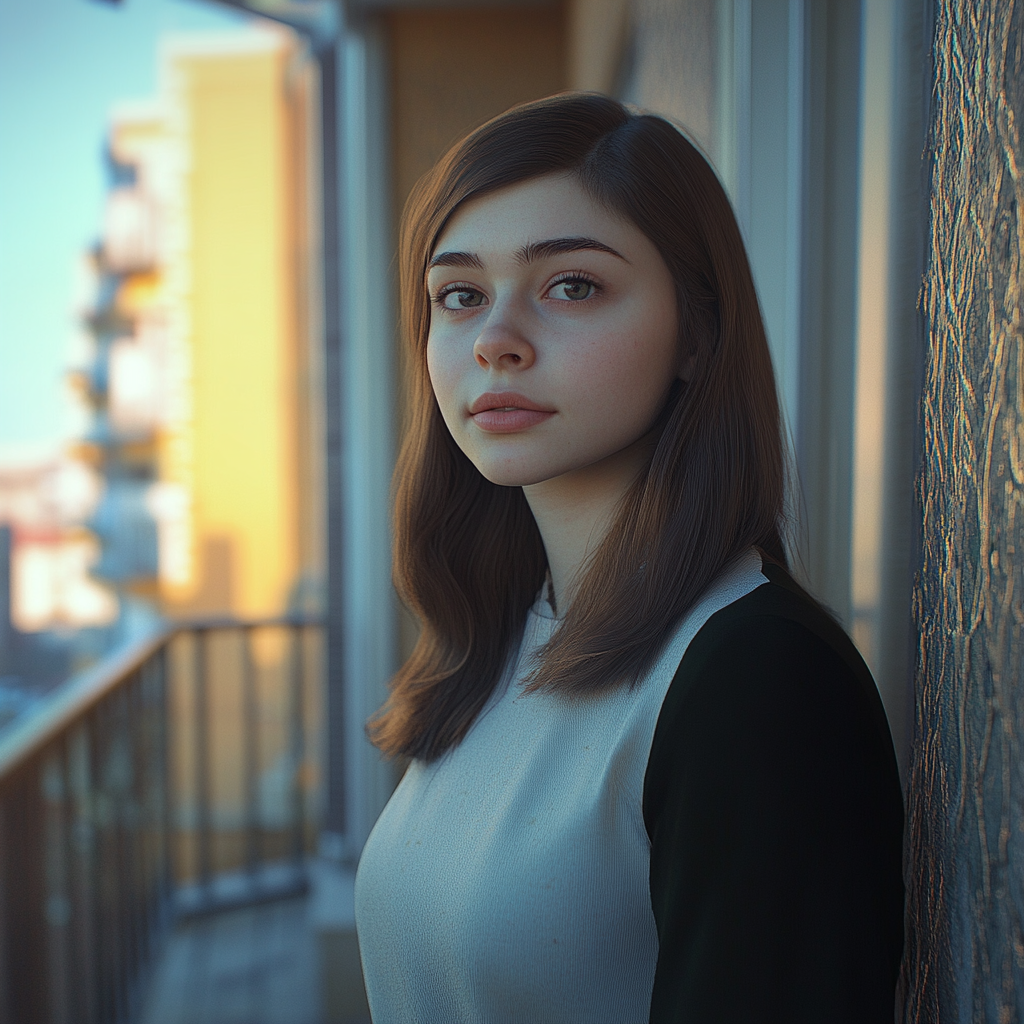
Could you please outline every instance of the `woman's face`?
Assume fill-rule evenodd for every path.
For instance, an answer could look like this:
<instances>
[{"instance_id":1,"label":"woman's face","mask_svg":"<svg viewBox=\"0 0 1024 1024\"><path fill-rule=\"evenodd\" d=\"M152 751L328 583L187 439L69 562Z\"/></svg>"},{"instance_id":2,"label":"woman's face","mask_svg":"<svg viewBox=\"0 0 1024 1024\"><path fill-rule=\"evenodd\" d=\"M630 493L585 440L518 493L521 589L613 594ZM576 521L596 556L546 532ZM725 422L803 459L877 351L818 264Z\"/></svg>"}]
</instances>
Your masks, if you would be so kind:
<instances>
[{"instance_id":1,"label":"woman's face","mask_svg":"<svg viewBox=\"0 0 1024 1024\"><path fill-rule=\"evenodd\" d=\"M449 222L436 247L427 278L432 310L427 352L429 374L441 413L456 442L485 478L497 484L524 486L600 469L601 464L641 441L651 430L681 369L674 284L668 269L652 242L632 223L594 202L570 174L534 178L464 204Z\"/></svg>"}]
</instances>

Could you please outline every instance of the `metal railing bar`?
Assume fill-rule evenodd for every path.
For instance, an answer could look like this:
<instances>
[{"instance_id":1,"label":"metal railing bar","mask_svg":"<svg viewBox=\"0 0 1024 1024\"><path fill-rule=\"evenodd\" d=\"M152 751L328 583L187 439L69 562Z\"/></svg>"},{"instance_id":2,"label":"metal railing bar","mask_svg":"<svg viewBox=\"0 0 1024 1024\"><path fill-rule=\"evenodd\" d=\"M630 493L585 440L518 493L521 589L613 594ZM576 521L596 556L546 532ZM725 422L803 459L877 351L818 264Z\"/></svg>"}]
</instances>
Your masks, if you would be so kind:
<instances>
[{"instance_id":1,"label":"metal railing bar","mask_svg":"<svg viewBox=\"0 0 1024 1024\"><path fill-rule=\"evenodd\" d=\"M148 854L146 875L147 951L154 952L163 925L164 877L166 848L163 833L167 825L163 805L163 794L166 751L163 738L164 710L165 706L162 682L162 675L166 652L165 647L147 664L143 700L148 748L145 802L145 832Z\"/></svg>"},{"instance_id":2,"label":"metal railing bar","mask_svg":"<svg viewBox=\"0 0 1024 1024\"><path fill-rule=\"evenodd\" d=\"M142 666L134 693L134 704L129 709L137 741L135 749L136 778L135 799L135 845L137 849L137 883L133 899L140 956L133 972L129 993L130 1019L135 1019L145 987L159 953L162 935L168 920L169 889L165 886L164 869L165 841L160 832L167 824L163 803L164 767L166 754L163 739L165 710L163 676L168 647L164 647Z\"/></svg>"},{"instance_id":3,"label":"metal railing bar","mask_svg":"<svg viewBox=\"0 0 1024 1024\"><path fill-rule=\"evenodd\" d=\"M126 947L122 958L126 965L123 1002L127 1019L133 1014L136 1000L136 980L146 959L144 926L145 922L144 883L144 855L140 826L142 811L141 791L144 775L142 764L145 743L144 720L138 715L141 709L140 692L144 666L140 666L128 681L123 691L121 724L127 752L125 761L130 773L123 790L119 821L124 871L121 883L121 902L124 907Z\"/></svg>"},{"instance_id":4,"label":"metal railing bar","mask_svg":"<svg viewBox=\"0 0 1024 1024\"><path fill-rule=\"evenodd\" d=\"M152 828L154 816L153 779L156 748L151 708L153 683L154 661L149 661L142 667L136 693L135 717L139 738L136 749L137 783L135 799L136 805L136 839L138 872L138 892L136 900L141 957L140 965L146 963L151 956L155 924L154 918L156 910L153 898L157 853L154 846Z\"/></svg>"},{"instance_id":5,"label":"metal railing bar","mask_svg":"<svg viewBox=\"0 0 1024 1024\"><path fill-rule=\"evenodd\" d=\"M162 859L159 891L162 902L165 906L172 896L174 884L175 856L173 840L172 795L172 782L174 767L169 725L171 714L169 676L168 670L169 652L166 645L157 652L159 673L158 677L159 683L156 707L158 727L158 739L160 750L160 802Z\"/></svg>"},{"instance_id":6,"label":"metal railing bar","mask_svg":"<svg viewBox=\"0 0 1024 1024\"><path fill-rule=\"evenodd\" d=\"M67 994L79 992L78 948L77 937L78 912L75 885L75 862L77 854L74 838L75 821L71 769L70 735L65 733L57 745L56 754L61 782L61 805L59 809L63 843L61 873L62 894L64 899L65 923L64 958L61 983Z\"/></svg>"},{"instance_id":7,"label":"metal railing bar","mask_svg":"<svg viewBox=\"0 0 1024 1024\"><path fill-rule=\"evenodd\" d=\"M160 628L133 643L122 652L112 655L69 679L34 710L29 711L17 719L0 734L0 781L57 737L90 709L121 684L127 675L137 668L166 642L172 634L172 630Z\"/></svg>"},{"instance_id":8,"label":"metal railing bar","mask_svg":"<svg viewBox=\"0 0 1024 1024\"><path fill-rule=\"evenodd\" d=\"M115 653L70 678L36 709L26 713L0 733L0 779L55 738L122 682L127 675L142 664L180 629L203 632L241 627L260 628L324 625L322 618L313 616L285 616L272 618L255 618L239 620L221 617L168 623L139 638L123 650Z\"/></svg>"},{"instance_id":9,"label":"metal railing bar","mask_svg":"<svg viewBox=\"0 0 1024 1024\"><path fill-rule=\"evenodd\" d=\"M73 995L78 991L77 981L79 973L77 967L78 956L74 878L74 862L76 854L73 837L74 821L70 765L69 736L65 734L57 745L55 753L60 781L60 805L58 809L61 835L60 893L63 922L61 978L61 1019L70 1021Z\"/></svg>"},{"instance_id":10,"label":"metal railing bar","mask_svg":"<svg viewBox=\"0 0 1024 1024\"><path fill-rule=\"evenodd\" d=\"M128 1006L133 1011L135 1000L135 980L148 957L147 872L147 846L145 825L148 742L143 692L147 662L135 672L125 689L125 733L129 751L128 762L131 766L131 778L125 794L126 802L123 812L123 831L127 844L125 885L128 889L127 908L131 966L128 981Z\"/></svg>"},{"instance_id":11,"label":"metal railing bar","mask_svg":"<svg viewBox=\"0 0 1024 1024\"><path fill-rule=\"evenodd\" d=\"M243 719L242 726L243 764L245 795L245 857L247 871L253 876L262 862L262 838L260 828L260 818L258 776L260 760L259 723L254 660L252 646L252 626L246 626L241 629L242 655Z\"/></svg>"},{"instance_id":12,"label":"metal railing bar","mask_svg":"<svg viewBox=\"0 0 1024 1024\"><path fill-rule=\"evenodd\" d=\"M4 951L7 970L4 984L5 1020L20 1021L50 1020L50 994L47 976L47 945L45 907L46 875L43 852L45 817L40 773L41 765L37 760L5 782L2 822L3 900L0 906L0 925L4 930Z\"/></svg>"},{"instance_id":13,"label":"metal railing bar","mask_svg":"<svg viewBox=\"0 0 1024 1024\"><path fill-rule=\"evenodd\" d=\"M194 916L298 895L309 890L305 859L309 805L306 775L308 699L311 632L324 626L320 617L286 616L274 619L204 620L193 630L180 667L169 639L187 628L158 630L65 684L46 709L5 732L0 747L0 873L0 1017L66 1024L126 1024L139 1009L144 986L173 916ZM223 825L217 816L220 779L238 777L213 773L222 720L240 714L227 729L241 727L246 850L237 850L237 794ZM256 661L255 629L285 630L283 657L265 680ZM173 862L182 854L175 841L191 833L195 885L180 883ZM172 702L172 654L194 692L180 724L176 696ZM221 665L221 639L210 639L220 629L238 632L241 668ZM268 823L261 784L262 754L274 753L273 823ZM179 780L185 778L185 801L193 780L195 814L179 819ZM177 746L174 722L193 732L193 742L182 750ZM241 708L221 706L241 680ZM278 820L278 783L284 783L284 817ZM25 962L42 966L42 970L24 970ZM230 845L226 862L219 841ZM262 711L276 711L272 723Z\"/></svg>"},{"instance_id":14,"label":"metal railing bar","mask_svg":"<svg viewBox=\"0 0 1024 1024\"><path fill-rule=\"evenodd\" d=\"M305 687L304 683L305 663L303 646L305 638L303 626L296 626L291 632L290 699L290 756L292 769L291 788L293 822L292 837L292 858L297 864L303 861L305 847L304 765L305 753L304 745Z\"/></svg>"},{"instance_id":15,"label":"metal railing bar","mask_svg":"<svg viewBox=\"0 0 1024 1024\"><path fill-rule=\"evenodd\" d=\"M99 1014L97 981L98 977L97 958L96 890L93 884L96 834L94 809L95 804L90 767L90 720L86 719L74 732L70 752L70 777L74 819L73 846L75 854L74 863L74 903L77 915L76 934L76 946L79 952L77 993L79 1013L84 1024L98 1024Z\"/></svg>"},{"instance_id":16,"label":"metal railing bar","mask_svg":"<svg viewBox=\"0 0 1024 1024\"><path fill-rule=\"evenodd\" d=\"M212 873L210 830L211 778L209 759L209 699L207 683L207 646L205 633L195 631L193 635L194 651L194 743L196 803L197 870L200 886L209 886Z\"/></svg>"},{"instance_id":17,"label":"metal railing bar","mask_svg":"<svg viewBox=\"0 0 1024 1024\"><path fill-rule=\"evenodd\" d=\"M128 837L127 809L130 802L130 791L123 776L119 774L131 760L131 751L126 749L128 730L128 694L132 680L130 676L126 683L114 697L111 704L114 750L120 754L120 762L111 766L113 777L107 781L111 791L113 835L116 868L112 880L112 889L115 893L115 917L117 924L116 958L117 968L115 991L118 1021L126 1020L129 1012L129 985L135 964L131 896L133 887L132 870L132 854Z\"/></svg>"},{"instance_id":18,"label":"metal railing bar","mask_svg":"<svg viewBox=\"0 0 1024 1024\"><path fill-rule=\"evenodd\" d=\"M131 935L130 902L125 896L130 889L130 856L126 851L123 791L119 791L118 765L113 755L121 752L123 762L123 733L126 687L122 687L107 705L111 740L107 765L109 775L105 781L109 802L113 870L109 875L108 890L113 899L112 919L114 939L112 944L115 965L113 994L116 1022L124 1021L128 1016L127 993L127 981L130 976Z\"/></svg>"},{"instance_id":19,"label":"metal railing bar","mask_svg":"<svg viewBox=\"0 0 1024 1024\"><path fill-rule=\"evenodd\" d=\"M115 935L108 902L107 866L110 860L110 843L108 821L109 804L100 752L109 747L107 723L108 716L105 704L101 703L90 713L89 746L90 809L95 831L93 855L90 866L92 875L90 889L93 895L94 959L97 1019L105 1024L116 1019L116 1006L112 991L116 981L116 963L113 964Z\"/></svg>"}]
</instances>

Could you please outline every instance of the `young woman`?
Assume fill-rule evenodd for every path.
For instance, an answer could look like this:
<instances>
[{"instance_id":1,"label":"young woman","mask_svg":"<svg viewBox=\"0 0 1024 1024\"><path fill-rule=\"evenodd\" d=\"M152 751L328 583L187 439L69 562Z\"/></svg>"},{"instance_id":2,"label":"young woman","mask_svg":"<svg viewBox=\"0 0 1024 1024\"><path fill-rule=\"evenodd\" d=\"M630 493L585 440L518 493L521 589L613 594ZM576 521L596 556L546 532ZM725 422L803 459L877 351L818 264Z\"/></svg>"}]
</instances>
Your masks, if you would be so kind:
<instances>
[{"instance_id":1,"label":"young woman","mask_svg":"<svg viewBox=\"0 0 1024 1024\"><path fill-rule=\"evenodd\" d=\"M369 726L382 752L411 759L408 770L365 845L356 880L357 929L371 1011L376 1024L626 1024L630 1022L891 1022L903 934L902 801L891 739L873 680L845 633L788 575L783 540L784 453L773 373L749 266L729 202L706 160L671 124L596 95L565 95L515 108L468 135L418 186L407 207L401 241L403 314L413 377L412 409L397 472L395 578L400 594L423 624L419 644L393 681L390 700Z\"/></svg>"}]
</instances>

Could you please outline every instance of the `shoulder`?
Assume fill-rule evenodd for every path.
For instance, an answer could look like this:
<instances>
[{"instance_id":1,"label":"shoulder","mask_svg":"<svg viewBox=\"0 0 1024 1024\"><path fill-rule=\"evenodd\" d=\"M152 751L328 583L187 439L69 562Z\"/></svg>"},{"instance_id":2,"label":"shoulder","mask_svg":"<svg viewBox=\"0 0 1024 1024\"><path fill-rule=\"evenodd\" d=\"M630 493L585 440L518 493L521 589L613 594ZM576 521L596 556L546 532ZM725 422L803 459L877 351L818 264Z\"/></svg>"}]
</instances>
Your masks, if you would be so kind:
<instances>
[{"instance_id":1,"label":"shoulder","mask_svg":"<svg viewBox=\"0 0 1024 1024\"><path fill-rule=\"evenodd\" d=\"M865 664L839 625L780 569L766 565L767 582L710 617L690 643L669 688L658 719L644 782L643 817L650 844L649 890L659 937L659 957L652 998L651 1020L890 1020L903 942L903 807L897 768L881 702Z\"/></svg>"},{"instance_id":2,"label":"shoulder","mask_svg":"<svg viewBox=\"0 0 1024 1024\"><path fill-rule=\"evenodd\" d=\"M800 707L832 706L867 720L891 744L885 714L871 674L855 646L833 617L801 588L784 569L767 562L762 570L768 581L711 616L690 642L667 693L659 721L668 722L693 704L728 707L731 718L756 709L785 707L798 714Z\"/></svg>"},{"instance_id":3,"label":"shoulder","mask_svg":"<svg viewBox=\"0 0 1024 1024\"><path fill-rule=\"evenodd\" d=\"M711 616L689 644L673 683L676 699L712 671L721 679L721 672L736 672L746 668L752 670L728 681L743 685L771 670L792 672L804 669L827 669L838 672L865 696L875 694L875 686L865 663L842 627L779 566L765 562L762 571L768 581Z\"/></svg>"},{"instance_id":4,"label":"shoulder","mask_svg":"<svg viewBox=\"0 0 1024 1024\"><path fill-rule=\"evenodd\" d=\"M819 792L850 773L888 793L887 802L902 807L895 758L885 713L870 672L848 636L833 618L779 567L766 562L763 572L768 581L713 615L695 635L683 657L662 705L652 743L644 794L645 818L654 812L667 787L708 773L720 787L729 776L743 775L745 787L757 790L760 786Z\"/></svg>"}]
</instances>

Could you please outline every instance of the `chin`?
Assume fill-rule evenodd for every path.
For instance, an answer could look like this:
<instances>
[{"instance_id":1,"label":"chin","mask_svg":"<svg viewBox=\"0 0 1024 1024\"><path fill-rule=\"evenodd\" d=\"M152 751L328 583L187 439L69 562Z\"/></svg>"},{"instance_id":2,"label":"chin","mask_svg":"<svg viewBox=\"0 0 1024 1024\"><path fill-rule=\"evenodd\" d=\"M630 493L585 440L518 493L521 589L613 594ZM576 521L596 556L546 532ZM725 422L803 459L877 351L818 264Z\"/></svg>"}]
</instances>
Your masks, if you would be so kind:
<instances>
[{"instance_id":1,"label":"chin","mask_svg":"<svg viewBox=\"0 0 1024 1024\"><path fill-rule=\"evenodd\" d=\"M506 471L479 470L482 476L490 482L498 486L511 487L523 487L539 481L533 477Z\"/></svg>"},{"instance_id":2,"label":"chin","mask_svg":"<svg viewBox=\"0 0 1024 1024\"><path fill-rule=\"evenodd\" d=\"M524 487L542 482L560 474L556 472L535 469L519 466L484 464L474 463L478 471L486 479L497 486L514 487Z\"/></svg>"}]
</instances>

